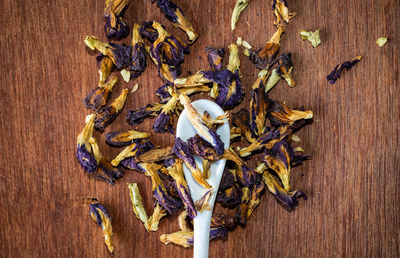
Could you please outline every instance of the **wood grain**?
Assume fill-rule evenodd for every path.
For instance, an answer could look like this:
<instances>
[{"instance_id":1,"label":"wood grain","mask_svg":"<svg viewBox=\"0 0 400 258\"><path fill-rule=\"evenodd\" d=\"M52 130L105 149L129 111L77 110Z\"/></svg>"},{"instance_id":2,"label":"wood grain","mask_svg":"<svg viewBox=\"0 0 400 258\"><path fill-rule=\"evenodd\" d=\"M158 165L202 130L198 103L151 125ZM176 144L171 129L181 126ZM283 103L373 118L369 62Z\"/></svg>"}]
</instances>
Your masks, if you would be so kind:
<instances>
[{"instance_id":1,"label":"wood grain","mask_svg":"<svg viewBox=\"0 0 400 258\"><path fill-rule=\"evenodd\" d=\"M399 74L400 4L398 0L309 1L288 1L290 8L299 14L288 26L282 40L281 52L293 52L297 87L290 89L281 81L271 93L271 97L295 107L303 106L315 112L315 123L300 131L301 145L313 159L293 170L292 186L305 191L310 199L301 201L297 209L290 213L280 207L272 196L266 193L246 228L239 228L230 234L225 242L217 241L211 243L209 257L395 257L400 255L400 193L399 110ZM83 197L97 197L105 204L113 218L115 257L192 257L192 250L170 245L164 246L158 239L162 233L175 232L178 228L175 217L163 220L158 233L147 233L132 213L126 182L137 182L142 190L148 212L151 208L150 181L136 172L130 171L113 186L87 178L75 159L75 140L89 111L84 108L81 100L97 84L98 76L94 57L84 46L83 40L88 33L104 40L102 12L105 5L103 1L35 1L5 0L0 3L2 14L0 18L0 68L1 72L0 103L0 165L0 257L108 257L100 228L96 227L88 216L88 208L74 205L74 201ZM242 14L234 32L230 31L230 17L235 1L221 0L183 1L176 1L185 12L200 35L183 66L184 75L208 67L204 52L204 46L222 47L234 42L239 35L255 47L261 47L274 32L273 17L269 1L253 0ZM130 129L124 118L126 110L140 107L156 99L154 91L163 82L157 77L154 65L150 64L144 75L128 85L120 82L112 96L116 97L123 88L138 83L140 89L129 97L125 110L106 131ZM168 30L184 38L184 34L173 26L149 0L132 1L126 15L129 24L155 18L165 25ZM351 70L344 72L335 85L329 85L325 77L335 65L358 55L363 55L362 61ZM256 68L241 54L243 82L247 95L241 106L248 106L250 86L256 77ZM301 29L314 30L321 29L322 45L314 50L308 42L303 42L298 34ZM173 136L156 134L151 139L158 145L167 146L172 143ZM119 150L106 146L101 139L100 147L106 156L114 157ZM389 43L380 49L374 41L380 36L388 36ZM137 128L150 131L152 121L147 121Z\"/></svg>"}]
</instances>

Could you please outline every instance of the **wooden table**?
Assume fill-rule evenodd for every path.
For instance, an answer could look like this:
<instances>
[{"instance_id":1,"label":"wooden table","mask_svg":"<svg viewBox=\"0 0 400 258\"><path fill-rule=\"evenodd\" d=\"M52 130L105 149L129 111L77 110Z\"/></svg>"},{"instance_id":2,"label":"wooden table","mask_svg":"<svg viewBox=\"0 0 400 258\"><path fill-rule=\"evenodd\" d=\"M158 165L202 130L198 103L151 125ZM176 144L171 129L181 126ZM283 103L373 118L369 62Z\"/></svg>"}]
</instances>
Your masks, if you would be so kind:
<instances>
[{"instance_id":1,"label":"wooden table","mask_svg":"<svg viewBox=\"0 0 400 258\"><path fill-rule=\"evenodd\" d=\"M292 52L297 86L292 89L281 81L269 96L293 107L303 106L315 112L314 123L300 131L301 145L312 160L293 170L291 182L294 187L305 191L309 198L300 202L296 210L289 213L267 192L245 228L239 228L230 234L225 242L213 241L210 247L210 257L394 257L399 255L400 229L399 186L400 182L399 119L399 73L400 1L288 1L290 8L299 14L288 25L282 40L281 52ZM81 197L97 197L108 209L113 219L115 250L115 257L192 257L192 250L170 245L165 246L159 240L160 234L177 231L176 216L162 221L158 232L146 233L142 224L133 214L126 183L138 181L149 213L152 205L149 179L131 170L113 186L88 178L75 159L76 136L83 127L85 116L90 112L83 106L82 99L97 84L98 74L94 57L85 47L83 41L86 35L95 35L104 40L102 11L105 5L104 1L16 1L6 0L1 2L0 55L1 78L0 99L1 198L0 205L0 257L108 257L101 230L89 219L87 207L75 205ZM255 47L262 47L275 31L270 1L253 0L242 14L234 32L230 31L230 18L235 0L176 1L187 14L200 36L183 64L184 75L208 67L204 52L205 46L226 47L240 36ZM130 96L124 111L106 131L130 129L124 119L126 110L138 108L157 99L153 91L162 84L154 66L151 62L143 76L127 84L120 81L113 94L113 99L124 88L139 84L139 90ZM149 0L132 1L125 15L129 24L150 19L157 19L176 35L186 38L184 34L173 26ZM344 72L336 84L330 85L325 78L335 65L360 54L364 58L352 70ZM246 57L241 54L242 81L247 95L241 106L248 106L250 87L258 72ZM320 29L322 44L315 49L298 35L301 29L313 30ZM156 145L167 146L173 143L173 136L156 134L150 138ZM100 142L100 147L106 156L114 157L120 150L104 145L104 135L96 134ZM388 36L389 43L380 49L375 42L379 36ZM140 130L150 131L152 124L150 120L138 126Z\"/></svg>"}]
</instances>

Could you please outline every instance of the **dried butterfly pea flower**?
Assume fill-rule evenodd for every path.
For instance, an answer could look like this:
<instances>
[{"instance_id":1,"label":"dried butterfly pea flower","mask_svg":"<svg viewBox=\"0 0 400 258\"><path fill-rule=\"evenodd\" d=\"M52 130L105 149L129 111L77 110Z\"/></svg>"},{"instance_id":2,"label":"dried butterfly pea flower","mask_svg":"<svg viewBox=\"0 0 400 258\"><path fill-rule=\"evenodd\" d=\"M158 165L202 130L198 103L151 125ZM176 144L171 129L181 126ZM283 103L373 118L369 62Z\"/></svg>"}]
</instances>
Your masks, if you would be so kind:
<instances>
[{"instance_id":1,"label":"dried butterfly pea flower","mask_svg":"<svg viewBox=\"0 0 400 258\"><path fill-rule=\"evenodd\" d=\"M278 72L277 68L276 68L272 70L270 75L266 83L265 90L266 93L270 90L278 83L281 78L281 76Z\"/></svg>"},{"instance_id":2,"label":"dried butterfly pea flower","mask_svg":"<svg viewBox=\"0 0 400 258\"><path fill-rule=\"evenodd\" d=\"M237 0L237 1L233 10L231 20L231 26L232 32L235 28L235 25L237 21L239 18L240 13L247 7L249 0Z\"/></svg>"},{"instance_id":3,"label":"dried butterfly pea flower","mask_svg":"<svg viewBox=\"0 0 400 258\"><path fill-rule=\"evenodd\" d=\"M166 210L167 210L170 215L182 207L182 203L171 196L168 193L157 172L157 171L154 166L150 163L140 163L141 166L145 169L147 174L151 177L152 182L152 186L153 196L157 202L159 204Z\"/></svg>"},{"instance_id":4,"label":"dried butterfly pea flower","mask_svg":"<svg viewBox=\"0 0 400 258\"><path fill-rule=\"evenodd\" d=\"M132 38L132 44L131 42L132 47L131 60L129 67L130 72L131 71L130 75L130 79L139 77L143 72L145 69L147 64L145 43L139 33L140 25L136 23L135 23L133 27Z\"/></svg>"},{"instance_id":5,"label":"dried butterfly pea flower","mask_svg":"<svg viewBox=\"0 0 400 258\"><path fill-rule=\"evenodd\" d=\"M240 128L241 134L245 137L247 141L251 143L255 141L257 139L253 138L253 137L250 131L249 116L250 118L249 112L247 109L243 108L237 112L232 114L232 124L237 127Z\"/></svg>"},{"instance_id":6,"label":"dried butterfly pea flower","mask_svg":"<svg viewBox=\"0 0 400 258\"><path fill-rule=\"evenodd\" d=\"M263 135L266 129L266 118L268 107L267 97L265 94L265 88L264 84L268 76L259 77L253 85L251 93L250 106L250 118L249 116L250 124L250 130L252 138L256 138L261 135Z\"/></svg>"},{"instance_id":7,"label":"dried butterfly pea flower","mask_svg":"<svg viewBox=\"0 0 400 258\"><path fill-rule=\"evenodd\" d=\"M176 105L178 101L178 94L172 92L172 96L170 100L165 104L153 125L153 130L158 133L163 133L168 132L172 134L174 133L174 113Z\"/></svg>"},{"instance_id":8,"label":"dried butterfly pea flower","mask_svg":"<svg viewBox=\"0 0 400 258\"><path fill-rule=\"evenodd\" d=\"M158 36L158 34L157 30L152 27L153 21L146 21L142 23L140 28L139 31L140 35L144 38L148 40L152 43L157 40Z\"/></svg>"},{"instance_id":9,"label":"dried butterfly pea flower","mask_svg":"<svg viewBox=\"0 0 400 258\"><path fill-rule=\"evenodd\" d=\"M250 156L252 152L259 150L263 148L268 144L271 145L283 138L288 134L288 130L289 126L285 125L287 126L282 126L278 128L267 129L265 133L258 138L247 147L243 148L238 152L241 157L245 157Z\"/></svg>"},{"instance_id":10,"label":"dried butterfly pea flower","mask_svg":"<svg viewBox=\"0 0 400 258\"><path fill-rule=\"evenodd\" d=\"M161 161L166 160L173 158L174 158L173 154L174 154L172 147L166 147L164 148L158 148L152 149L147 151L142 154L138 155L135 159L139 162L144 162L149 163Z\"/></svg>"},{"instance_id":11,"label":"dried butterfly pea flower","mask_svg":"<svg viewBox=\"0 0 400 258\"><path fill-rule=\"evenodd\" d=\"M212 162L208 160L204 159L202 161L202 169L203 169L202 173L205 179L208 179L210 175L210 170Z\"/></svg>"},{"instance_id":12,"label":"dried butterfly pea flower","mask_svg":"<svg viewBox=\"0 0 400 258\"><path fill-rule=\"evenodd\" d=\"M289 53L284 53L280 55L275 62L277 62L277 69L276 67L277 74L284 78L287 83L290 87L294 87L295 85L295 83L292 77L293 65L291 58L291 54Z\"/></svg>"},{"instance_id":13,"label":"dried butterfly pea flower","mask_svg":"<svg viewBox=\"0 0 400 258\"><path fill-rule=\"evenodd\" d=\"M105 137L106 141L107 144L114 147L121 147L129 145L133 143L133 141L146 138L148 138L152 135L149 133L136 131L134 130L128 130L130 131L120 132L111 132L107 133Z\"/></svg>"},{"instance_id":14,"label":"dried butterfly pea flower","mask_svg":"<svg viewBox=\"0 0 400 258\"><path fill-rule=\"evenodd\" d=\"M100 53L96 56L96 60L99 68L98 73L99 71L99 77L100 77L98 85L100 87L105 83L108 77L111 73L114 67L112 59Z\"/></svg>"},{"instance_id":15,"label":"dried butterfly pea flower","mask_svg":"<svg viewBox=\"0 0 400 258\"><path fill-rule=\"evenodd\" d=\"M99 41L96 37L92 36L87 36L85 40L86 45L91 49L93 50L97 50L102 54L110 58L118 70L122 70L121 69L130 65L132 48L131 46L121 45L120 45L113 43L106 43Z\"/></svg>"},{"instance_id":16,"label":"dried butterfly pea flower","mask_svg":"<svg viewBox=\"0 0 400 258\"><path fill-rule=\"evenodd\" d=\"M243 99L244 93L238 73L233 73L229 70L223 69L224 70L211 71L207 71L204 73L204 77L209 80L217 84L218 86L218 93L215 98L215 102L223 108L226 109L231 109L240 103Z\"/></svg>"},{"instance_id":17,"label":"dried butterfly pea flower","mask_svg":"<svg viewBox=\"0 0 400 258\"><path fill-rule=\"evenodd\" d=\"M185 16L182 10L178 7L172 2L168 0L157 0L157 4L168 20L169 20L174 23L182 30L186 33L189 39L190 44L193 44L195 40L196 40L198 36L196 32L194 30L192 25L189 21Z\"/></svg>"},{"instance_id":18,"label":"dried butterfly pea flower","mask_svg":"<svg viewBox=\"0 0 400 258\"><path fill-rule=\"evenodd\" d=\"M109 105L105 106L98 110L96 114L95 125L95 129L100 131L103 132L105 128L106 127L113 122L117 115L121 112L126 100L128 92L128 89L124 89L121 93L119 97L118 97Z\"/></svg>"},{"instance_id":19,"label":"dried butterfly pea flower","mask_svg":"<svg viewBox=\"0 0 400 258\"><path fill-rule=\"evenodd\" d=\"M206 141L197 134L196 135L188 139L187 142L192 148L193 152L198 156L204 159L214 161L219 159L218 155L217 155L216 151L211 144Z\"/></svg>"},{"instance_id":20,"label":"dried butterfly pea flower","mask_svg":"<svg viewBox=\"0 0 400 258\"><path fill-rule=\"evenodd\" d=\"M236 172L236 178L240 185L247 187L251 186L255 183L256 179L256 173L248 167L248 166L245 161L240 158L232 149L227 149L222 157L225 159L235 162L238 168Z\"/></svg>"},{"instance_id":21,"label":"dried butterfly pea flower","mask_svg":"<svg viewBox=\"0 0 400 258\"><path fill-rule=\"evenodd\" d=\"M118 81L118 78L119 77L115 76L110 79L110 81L94 89L85 97L83 101L86 107L95 110L97 110L106 105L111 95L113 87L115 86Z\"/></svg>"},{"instance_id":22,"label":"dried butterfly pea flower","mask_svg":"<svg viewBox=\"0 0 400 258\"><path fill-rule=\"evenodd\" d=\"M242 197L241 202L243 202L248 203L250 199L250 188L248 187L243 187L241 188L242 192Z\"/></svg>"},{"instance_id":23,"label":"dried butterfly pea flower","mask_svg":"<svg viewBox=\"0 0 400 258\"><path fill-rule=\"evenodd\" d=\"M188 214L186 210L183 210L178 217L178 224L181 231L188 231L192 230L192 229L189 222L187 218L188 218Z\"/></svg>"},{"instance_id":24,"label":"dried butterfly pea flower","mask_svg":"<svg viewBox=\"0 0 400 258\"><path fill-rule=\"evenodd\" d=\"M166 104L158 103L151 103L153 104L148 104L144 107L140 108L136 110L129 110L128 109L126 118L128 123L133 126L137 125L143 122L146 117L148 117L152 116L153 117L157 116L160 111L164 106Z\"/></svg>"},{"instance_id":25,"label":"dried butterfly pea flower","mask_svg":"<svg viewBox=\"0 0 400 258\"><path fill-rule=\"evenodd\" d=\"M112 241L112 234L113 236L111 221L112 223L111 218L108 213L107 210L102 204L98 203L93 203L95 204L89 204L90 214L91 218L102 228L105 240L106 245L110 253L114 252L114 247Z\"/></svg>"},{"instance_id":26,"label":"dried butterfly pea flower","mask_svg":"<svg viewBox=\"0 0 400 258\"><path fill-rule=\"evenodd\" d=\"M201 185L206 188L211 188L211 187L207 182L203 176L195 161L194 155L193 151L190 146L181 139L182 138L176 137L175 142L173 149L174 153L181 159L185 162L186 165L190 170L195 181Z\"/></svg>"},{"instance_id":27,"label":"dried butterfly pea flower","mask_svg":"<svg viewBox=\"0 0 400 258\"><path fill-rule=\"evenodd\" d=\"M229 169L226 167L225 166L223 173L220 183L219 187L219 191L223 191L231 187L235 183L236 179L236 171L234 170Z\"/></svg>"},{"instance_id":28,"label":"dried butterfly pea flower","mask_svg":"<svg viewBox=\"0 0 400 258\"><path fill-rule=\"evenodd\" d=\"M198 112L192 105L188 96L183 94L181 94L179 98L180 101L187 111L187 117L199 135L213 146L216 151L217 155L222 155L224 151L224 145L220 137L216 132L209 128L207 126Z\"/></svg>"},{"instance_id":29,"label":"dried butterfly pea flower","mask_svg":"<svg viewBox=\"0 0 400 258\"><path fill-rule=\"evenodd\" d=\"M111 184L114 184L115 180L121 178L123 175L123 171L118 168L113 167L109 159L104 158L99 149L99 147L95 139L96 138L91 137L89 141L91 145L94 157L96 159L98 168L104 173L100 174L98 169L98 173L96 173L95 177L103 180Z\"/></svg>"},{"instance_id":30,"label":"dried butterfly pea flower","mask_svg":"<svg viewBox=\"0 0 400 258\"><path fill-rule=\"evenodd\" d=\"M265 185L261 179L260 177L254 185L251 191L251 194L250 199L248 203L247 218L250 218L251 215L257 206L259 205L261 196L264 194L266 188Z\"/></svg>"},{"instance_id":31,"label":"dried butterfly pea flower","mask_svg":"<svg viewBox=\"0 0 400 258\"><path fill-rule=\"evenodd\" d=\"M319 32L319 30L318 28L315 32L302 30L301 29L300 34L303 40L307 40L311 42L312 46L315 48L319 45L321 44Z\"/></svg>"},{"instance_id":32,"label":"dried butterfly pea flower","mask_svg":"<svg viewBox=\"0 0 400 258\"><path fill-rule=\"evenodd\" d=\"M296 12L290 13L289 11L286 0L272 0L272 8L277 19L276 23L278 26L281 22L281 18L282 19L287 23L289 23L289 20L298 14L294 13Z\"/></svg>"},{"instance_id":33,"label":"dried butterfly pea flower","mask_svg":"<svg viewBox=\"0 0 400 258\"><path fill-rule=\"evenodd\" d=\"M168 234L164 234L160 236L160 241L166 244L172 243L178 245L182 246L186 248L192 246L194 242L194 232L192 231L180 231ZM223 239L227 237L228 231L225 227L221 227L217 228L210 228L210 240L217 239Z\"/></svg>"},{"instance_id":34,"label":"dried butterfly pea flower","mask_svg":"<svg viewBox=\"0 0 400 258\"><path fill-rule=\"evenodd\" d=\"M224 207L229 208L231 209L236 207L241 204L242 194L241 188L237 183L233 183L230 187L224 190L220 190L217 195L216 201L222 205Z\"/></svg>"},{"instance_id":35,"label":"dried butterfly pea flower","mask_svg":"<svg viewBox=\"0 0 400 258\"><path fill-rule=\"evenodd\" d=\"M229 117L229 113L228 112L224 112L224 114L216 117L215 119L212 118L210 114L206 111L204 111L202 118L203 123L209 128L213 130L216 130L225 123L228 122Z\"/></svg>"},{"instance_id":36,"label":"dried butterfly pea flower","mask_svg":"<svg viewBox=\"0 0 400 258\"><path fill-rule=\"evenodd\" d=\"M228 46L229 52L229 61L227 67L227 69L233 73L240 75L240 60L238 54L238 46L234 43L233 43Z\"/></svg>"},{"instance_id":37,"label":"dried butterfly pea flower","mask_svg":"<svg viewBox=\"0 0 400 258\"><path fill-rule=\"evenodd\" d=\"M90 139L93 135L94 123L95 116L96 115L92 114L86 118L87 121L84 127L80 133L77 137L77 151L76 155L79 162L84 170L90 173L96 172L97 168L97 162L93 154L92 148L90 143Z\"/></svg>"},{"instance_id":38,"label":"dried butterfly pea flower","mask_svg":"<svg viewBox=\"0 0 400 258\"><path fill-rule=\"evenodd\" d=\"M225 52L224 48L218 48L206 47L205 50L207 57L209 63L212 69L217 70L221 70L222 68L223 59L225 54Z\"/></svg>"},{"instance_id":39,"label":"dried butterfly pea flower","mask_svg":"<svg viewBox=\"0 0 400 258\"><path fill-rule=\"evenodd\" d=\"M242 130L238 127L231 127L230 130L230 139L232 140L242 136L241 131Z\"/></svg>"},{"instance_id":40,"label":"dried butterfly pea flower","mask_svg":"<svg viewBox=\"0 0 400 258\"><path fill-rule=\"evenodd\" d=\"M106 19L106 23L104 29L108 39L121 39L126 37L129 33L129 27L127 23L123 20L123 16L126 9L129 3L129 0L106 0L106 7L104 11L104 18Z\"/></svg>"},{"instance_id":41,"label":"dried butterfly pea flower","mask_svg":"<svg viewBox=\"0 0 400 258\"><path fill-rule=\"evenodd\" d=\"M148 229L148 224L147 226L148 221L148 217L143 204L139 189L137 183L130 183L132 184L128 184L130 199L131 199L133 211L138 219L143 222L143 223L145 227L147 231Z\"/></svg>"},{"instance_id":42,"label":"dried butterfly pea flower","mask_svg":"<svg viewBox=\"0 0 400 258\"><path fill-rule=\"evenodd\" d=\"M142 140L136 141L134 142L119 153L110 163L114 166L118 166L120 162L130 157L134 157L143 153L153 148L154 147L152 143L150 141L146 140Z\"/></svg>"},{"instance_id":43,"label":"dried butterfly pea flower","mask_svg":"<svg viewBox=\"0 0 400 258\"><path fill-rule=\"evenodd\" d=\"M169 173L175 181L176 190L178 191L179 196L183 203L186 208L187 214L192 220L197 214L193 200L190 194L190 192L186 181L183 173L182 160L178 159L175 159L173 164L168 170Z\"/></svg>"},{"instance_id":44,"label":"dried butterfly pea flower","mask_svg":"<svg viewBox=\"0 0 400 258\"><path fill-rule=\"evenodd\" d=\"M211 210L211 206L209 205L209 201L213 192L213 189L208 189L195 203L195 207L198 212L202 212L205 210Z\"/></svg>"},{"instance_id":45,"label":"dried butterfly pea flower","mask_svg":"<svg viewBox=\"0 0 400 258\"><path fill-rule=\"evenodd\" d=\"M272 175L267 171L266 170L263 174L263 180L269 191L274 195L276 199L282 203L287 209L291 210L295 208L298 204L297 198L298 199L302 197L304 198L302 199L307 199L306 195L301 191L300 190L288 191L287 191L279 186Z\"/></svg>"},{"instance_id":46,"label":"dried butterfly pea flower","mask_svg":"<svg viewBox=\"0 0 400 258\"><path fill-rule=\"evenodd\" d=\"M221 227L229 229L234 229L236 226L236 222L234 218L234 217L229 216L222 214L213 214L211 220L210 227L213 228L221 228Z\"/></svg>"},{"instance_id":47,"label":"dried butterfly pea flower","mask_svg":"<svg viewBox=\"0 0 400 258\"><path fill-rule=\"evenodd\" d=\"M277 30L263 48L256 51L250 50L248 50L249 54L249 58L255 65L257 69L263 69L268 65L271 63L278 53L280 48L280 40L281 36L285 31L285 27L279 25Z\"/></svg>"},{"instance_id":48,"label":"dried butterfly pea flower","mask_svg":"<svg viewBox=\"0 0 400 258\"><path fill-rule=\"evenodd\" d=\"M303 111L291 109L286 105L280 102L274 101L270 99L269 100L270 104L269 105L268 116L272 125L274 126L278 126L285 125L285 124L292 125L295 121L303 119L309 119L313 118L313 113L311 110Z\"/></svg>"},{"instance_id":49,"label":"dried butterfly pea flower","mask_svg":"<svg viewBox=\"0 0 400 258\"><path fill-rule=\"evenodd\" d=\"M167 215L166 210L164 209L158 204L159 203L155 204L154 210L152 216L150 216L147 222L147 230L150 231L157 231L159 223L162 218Z\"/></svg>"},{"instance_id":50,"label":"dried butterfly pea flower","mask_svg":"<svg viewBox=\"0 0 400 258\"><path fill-rule=\"evenodd\" d=\"M339 77L343 69L349 70L351 68L357 63L361 60L362 57L360 56L356 56L356 57L351 60L352 61L347 61L341 64L339 64L335 67L331 73L327 75L327 80L332 84L334 84Z\"/></svg>"},{"instance_id":51,"label":"dried butterfly pea flower","mask_svg":"<svg viewBox=\"0 0 400 258\"><path fill-rule=\"evenodd\" d=\"M376 42L379 47L383 47L387 42L389 40L385 37L379 37L376 41Z\"/></svg>"},{"instance_id":52,"label":"dried butterfly pea flower","mask_svg":"<svg viewBox=\"0 0 400 258\"><path fill-rule=\"evenodd\" d=\"M175 86L178 88L188 87L199 86L212 82L211 80L207 79L206 80L204 73L206 72L203 70L201 70L186 78L179 78L174 81Z\"/></svg>"},{"instance_id":53,"label":"dried butterfly pea flower","mask_svg":"<svg viewBox=\"0 0 400 258\"><path fill-rule=\"evenodd\" d=\"M287 142L285 140L281 140L274 145L270 150L266 148L264 155L264 161L270 169L272 169L279 177L286 191L290 191L290 177L291 163L291 159L294 155L292 146Z\"/></svg>"}]
</instances>

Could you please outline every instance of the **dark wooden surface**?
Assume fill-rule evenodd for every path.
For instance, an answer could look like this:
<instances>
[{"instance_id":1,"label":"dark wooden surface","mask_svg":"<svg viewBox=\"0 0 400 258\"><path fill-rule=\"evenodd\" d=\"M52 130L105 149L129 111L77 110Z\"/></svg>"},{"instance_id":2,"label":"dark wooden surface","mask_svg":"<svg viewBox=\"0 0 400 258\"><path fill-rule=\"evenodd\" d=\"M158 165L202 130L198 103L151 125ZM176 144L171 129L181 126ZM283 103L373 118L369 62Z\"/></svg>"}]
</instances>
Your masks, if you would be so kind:
<instances>
[{"instance_id":1,"label":"dark wooden surface","mask_svg":"<svg viewBox=\"0 0 400 258\"><path fill-rule=\"evenodd\" d=\"M210 257L394 257L400 255L399 126L399 50L400 28L399 23L400 5L398 0L322 1L288 1L290 8L299 14L289 25L282 39L281 52L288 51L293 53L297 86L291 90L281 81L271 93L271 97L293 106L302 106L315 112L315 122L298 133L305 153L313 156L312 160L293 170L291 182L294 187L305 191L310 199L301 201L297 209L290 213L283 209L270 194L266 193L245 229L239 228L229 235L226 242L216 241L210 244ZM101 230L89 219L87 207L75 206L75 201L83 197L97 197L108 209L113 219L115 250L115 257L192 257L192 250L171 245L165 246L159 240L160 234L177 231L176 217L162 220L158 233L146 233L142 224L132 213L126 182L138 182L145 200L147 211L151 210L150 180L131 170L113 186L87 178L75 158L76 136L83 126L85 117L90 112L82 105L82 99L97 84L98 76L94 58L85 47L83 40L87 34L104 39L102 13L105 1L16 1L6 0L1 2L0 29L0 133L0 195L0 257L108 257ZM262 46L274 32L273 17L269 1L253 0L242 14L234 32L230 31L230 17L234 4L233 0L176 1L186 13L200 35L183 64L184 75L208 67L204 53L204 46L225 47L241 36L256 48ZM130 129L124 118L126 110L140 107L156 99L154 91L162 82L156 75L155 66L151 62L144 75L128 84L120 81L113 94L113 98L124 88L139 83L138 91L130 95L123 113L106 131ZM173 33L186 38L184 34L173 26L149 0L132 1L125 15L130 25L149 19L158 19ZM350 71L345 72L335 85L329 85L325 78L335 65L360 54L364 59ZM249 89L256 76L256 70L245 57L241 55L243 82L247 94L243 105L248 106ZM300 39L299 30L321 29L322 45L315 49ZM173 136L156 134L151 138L157 145L166 146L172 143ZM100 141L100 147L106 156L114 157L119 151L104 145L104 135L96 134ZM387 36L390 42L381 49L374 42L380 36ZM137 127L141 130L151 130L151 120Z\"/></svg>"}]
</instances>

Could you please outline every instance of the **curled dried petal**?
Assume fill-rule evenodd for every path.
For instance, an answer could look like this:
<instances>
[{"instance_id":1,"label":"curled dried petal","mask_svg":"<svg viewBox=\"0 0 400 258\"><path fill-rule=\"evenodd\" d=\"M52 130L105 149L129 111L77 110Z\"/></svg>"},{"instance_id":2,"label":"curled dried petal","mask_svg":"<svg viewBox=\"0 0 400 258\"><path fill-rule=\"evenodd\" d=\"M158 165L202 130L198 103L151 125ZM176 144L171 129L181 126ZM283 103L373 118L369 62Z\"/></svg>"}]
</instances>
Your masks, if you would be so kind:
<instances>
[{"instance_id":1,"label":"curled dried petal","mask_svg":"<svg viewBox=\"0 0 400 258\"><path fill-rule=\"evenodd\" d=\"M361 60L362 57L360 56L356 56L356 57L351 60L352 61L347 61L343 63L336 66L331 73L327 76L327 80L332 84L334 84L339 77L343 69L349 70L351 68L357 63Z\"/></svg>"},{"instance_id":2,"label":"curled dried petal","mask_svg":"<svg viewBox=\"0 0 400 258\"><path fill-rule=\"evenodd\" d=\"M111 218L107 211L107 210L102 204L98 203L93 203L95 204L89 204L90 214L91 218L102 228L105 240L106 245L110 253L114 252L114 247L112 241L112 234L113 236L111 221L112 223Z\"/></svg>"},{"instance_id":3,"label":"curled dried petal","mask_svg":"<svg viewBox=\"0 0 400 258\"><path fill-rule=\"evenodd\" d=\"M240 13L247 7L249 0L237 0L237 1L233 10L231 20L231 26L232 32L235 28L236 23L239 18Z\"/></svg>"},{"instance_id":4,"label":"curled dried petal","mask_svg":"<svg viewBox=\"0 0 400 258\"><path fill-rule=\"evenodd\" d=\"M294 13L296 12L291 13L288 8L286 0L273 0L272 8L277 19L276 23L278 26L281 22L281 18L282 19L287 23L289 23L289 20L298 14Z\"/></svg>"},{"instance_id":5,"label":"curled dried petal","mask_svg":"<svg viewBox=\"0 0 400 258\"><path fill-rule=\"evenodd\" d=\"M84 170L90 173L96 172L97 168L97 162L93 154L92 148L89 141L93 134L94 124L95 115L93 114L92 114L87 117L87 121L84 127L80 133L77 137L77 151L76 155L79 162Z\"/></svg>"},{"instance_id":6,"label":"curled dried petal","mask_svg":"<svg viewBox=\"0 0 400 258\"><path fill-rule=\"evenodd\" d=\"M217 70L221 70L222 68L223 59L225 54L225 52L224 48L218 48L206 47L206 49L205 49L208 61L212 69Z\"/></svg>"},{"instance_id":7,"label":"curled dried petal","mask_svg":"<svg viewBox=\"0 0 400 258\"><path fill-rule=\"evenodd\" d=\"M157 116L157 115L164 106L164 104L160 103L151 103L153 104L148 104L144 107L140 108L136 110L128 110L126 118L128 123L133 126L134 126L143 122L146 117L152 117Z\"/></svg>"},{"instance_id":8,"label":"curled dried petal","mask_svg":"<svg viewBox=\"0 0 400 258\"><path fill-rule=\"evenodd\" d=\"M162 218L167 215L166 210L164 209L157 203L154 208L152 216L150 216L147 222L147 230L150 231L157 231L159 223Z\"/></svg>"},{"instance_id":9,"label":"curled dried petal","mask_svg":"<svg viewBox=\"0 0 400 258\"><path fill-rule=\"evenodd\" d=\"M274 101L269 99L270 104L269 105L269 109L268 116L273 126L291 125L295 122L302 119L309 119L313 118L313 113L311 110L303 111L291 109L286 105L280 102Z\"/></svg>"},{"instance_id":10,"label":"curled dried petal","mask_svg":"<svg viewBox=\"0 0 400 258\"><path fill-rule=\"evenodd\" d=\"M133 211L138 219L142 221L146 229L147 231L148 229L148 224L147 226L148 221L148 217L143 205L142 199L137 183L131 183L133 184L128 184L130 199L131 199Z\"/></svg>"},{"instance_id":11,"label":"curled dried petal","mask_svg":"<svg viewBox=\"0 0 400 258\"><path fill-rule=\"evenodd\" d=\"M106 19L106 23L104 27L105 32L107 36L107 38L112 39L121 39L126 37L129 33L129 27L127 23L123 20L123 16L126 9L129 3L129 0L106 0L106 7L104 11L104 18Z\"/></svg>"},{"instance_id":12,"label":"curled dried petal","mask_svg":"<svg viewBox=\"0 0 400 258\"><path fill-rule=\"evenodd\" d=\"M100 53L100 54L96 56L96 60L99 68L98 73L99 71L99 77L100 77L98 85L99 86L101 87L106 81L108 77L111 73L114 67L112 59Z\"/></svg>"},{"instance_id":13,"label":"curled dried petal","mask_svg":"<svg viewBox=\"0 0 400 258\"><path fill-rule=\"evenodd\" d=\"M97 110L106 105L111 95L113 87L115 86L118 81L118 78L119 77L115 76L110 79L110 81L92 90L85 98L83 102L84 102L85 106L94 110Z\"/></svg>"},{"instance_id":14,"label":"curled dried petal","mask_svg":"<svg viewBox=\"0 0 400 258\"><path fill-rule=\"evenodd\" d=\"M134 130L128 130L130 131L120 132L111 132L107 133L105 137L106 139L106 143L111 146L116 147L121 147L126 146L131 144L136 140L147 138L148 138L152 135L149 133L136 131Z\"/></svg>"}]
</instances>

